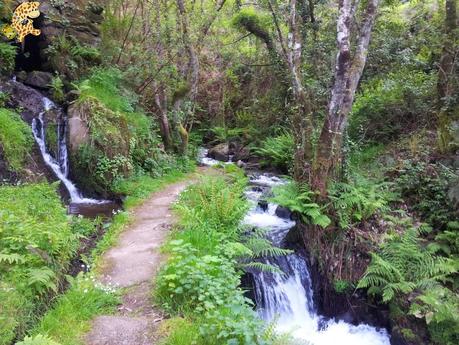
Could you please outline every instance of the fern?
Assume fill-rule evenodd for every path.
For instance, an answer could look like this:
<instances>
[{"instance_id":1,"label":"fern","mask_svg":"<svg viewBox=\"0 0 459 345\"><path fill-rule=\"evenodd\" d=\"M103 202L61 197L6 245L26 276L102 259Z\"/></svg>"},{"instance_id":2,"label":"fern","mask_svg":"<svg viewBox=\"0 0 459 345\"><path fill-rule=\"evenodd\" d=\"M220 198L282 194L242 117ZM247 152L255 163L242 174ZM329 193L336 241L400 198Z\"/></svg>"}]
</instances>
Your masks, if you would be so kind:
<instances>
[{"instance_id":1,"label":"fern","mask_svg":"<svg viewBox=\"0 0 459 345\"><path fill-rule=\"evenodd\" d=\"M0 264L3 263L5 263L11 265L15 264L16 265L22 264L26 262L26 258L22 255L15 253L8 254L4 253L0 253Z\"/></svg>"},{"instance_id":2,"label":"fern","mask_svg":"<svg viewBox=\"0 0 459 345\"><path fill-rule=\"evenodd\" d=\"M249 262L251 263L242 264L241 266L244 270L251 269L255 269L264 272L266 272L274 274L284 274L277 266L260 262Z\"/></svg>"},{"instance_id":3,"label":"fern","mask_svg":"<svg viewBox=\"0 0 459 345\"><path fill-rule=\"evenodd\" d=\"M402 235L393 235L384 243L381 246L380 253L371 253L371 262L365 274L359 282L357 288L368 288L368 293L376 295L381 295L383 302L387 303L394 299L398 293L404 294L408 294L417 289L424 290L436 287L441 282L447 281L451 275L457 273L457 263L450 259L436 256L430 251L424 248L419 237L419 229L412 226Z\"/></svg>"},{"instance_id":4,"label":"fern","mask_svg":"<svg viewBox=\"0 0 459 345\"><path fill-rule=\"evenodd\" d=\"M331 222L330 218L324 213L324 207L321 206L313 201L315 193L311 191L308 185L304 184L288 183L290 184L283 185L273 189L274 197L270 199L275 203L276 203L289 209L294 212L298 213L302 218L305 223L317 225L326 228Z\"/></svg>"},{"instance_id":5,"label":"fern","mask_svg":"<svg viewBox=\"0 0 459 345\"><path fill-rule=\"evenodd\" d=\"M40 334L39 334L33 337L25 337L24 341L18 342L14 345L61 345L50 338L48 336L44 336Z\"/></svg>"},{"instance_id":6,"label":"fern","mask_svg":"<svg viewBox=\"0 0 459 345\"><path fill-rule=\"evenodd\" d=\"M37 268L29 269L28 274L28 285L34 288L38 294L43 294L51 290L55 292L57 291L57 287L56 283L57 277L54 271L47 267L43 267L41 268Z\"/></svg>"},{"instance_id":7,"label":"fern","mask_svg":"<svg viewBox=\"0 0 459 345\"><path fill-rule=\"evenodd\" d=\"M367 219L372 216L375 212L379 210L383 211L388 210L388 203L396 196L389 192L388 183L384 183L376 184L361 176L355 175L350 183L336 182L331 185L329 192L329 197L338 218L338 225L343 229L349 229L352 224Z\"/></svg>"}]
</instances>

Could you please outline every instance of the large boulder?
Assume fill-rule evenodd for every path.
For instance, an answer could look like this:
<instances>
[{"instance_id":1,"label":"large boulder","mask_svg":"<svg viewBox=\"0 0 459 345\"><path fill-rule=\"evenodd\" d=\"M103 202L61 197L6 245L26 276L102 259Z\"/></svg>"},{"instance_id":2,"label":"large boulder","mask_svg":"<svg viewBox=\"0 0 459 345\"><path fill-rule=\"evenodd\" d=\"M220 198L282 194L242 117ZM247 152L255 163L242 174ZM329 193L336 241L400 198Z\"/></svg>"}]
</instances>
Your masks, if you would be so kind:
<instances>
[{"instance_id":1,"label":"large boulder","mask_svg":"<svg viewBox=\"0 0 459 345\"><path fill-rule=\"evenodd\" d=\"M53 78L52 74L48 72L38 71L33 71L29 73L28 73L26 78L24 82L25 84L36 88L43 89L49 89Z\"/></svg>"},{"instance_id":2,"label":"large boulder","mask_svg":"<svg viewBox=\"0 0 459 345\"><path fill-rule=\"evenodd\" d=\"M41 15L33 21L34 28L42 30L39 36L28 35L25 40L23 53L19 53L16 59L16 69L29 71L40 70L51 72L55 71L69 79L78 79L84 70L100 61L100 57L94 49L101 43L99 24L103 22L103 8L94 1L86 0L62 0L58 1L48 0L42 0L39 7ZM16 0L6 4L9 10L5 13L12 13L14 9L22 1ZM44 83L37 85L30 83L43 89Z\"/></svg>"},{"instance_id":3,"label":"large boulder","mask_svg":"<svg viewBox=\"0 0 459 345\"><path fill-rule=\"evenodd\" d=\"M230 155L229 145L226 143L216 145L209 150L208 155L209 157L220 161L224 161L225 162L229 160L229 153Z\"/></svg>"},{"instance_id":4,"label":"large boulder","mask_svg":"<svg viewBox=\"0 0 459 345\"><path fill-rule=\"evenodd\" d=\"M9 95L7 106L11 108L21 109L20 113L24 121L30 124L35 117L45 110L44 105L43 99L43 95L38 91L32 88L21 83L12 81L8 81L4 82L0 81L0 91L5 93Z\"/></svg>"},{"instance_id":5,"label":"large boulder","mask_svg":"<svg viewBox=\"0 0 459 345\"><path fill-rule=\"evenodd\" d=\"M76 152L81 145L87 143L89 140L89 128L84 118L88 115L85 115L80 107L74 104L68 108L68 140L69 148L71 152Z\"/></svg>"}]
</instances>

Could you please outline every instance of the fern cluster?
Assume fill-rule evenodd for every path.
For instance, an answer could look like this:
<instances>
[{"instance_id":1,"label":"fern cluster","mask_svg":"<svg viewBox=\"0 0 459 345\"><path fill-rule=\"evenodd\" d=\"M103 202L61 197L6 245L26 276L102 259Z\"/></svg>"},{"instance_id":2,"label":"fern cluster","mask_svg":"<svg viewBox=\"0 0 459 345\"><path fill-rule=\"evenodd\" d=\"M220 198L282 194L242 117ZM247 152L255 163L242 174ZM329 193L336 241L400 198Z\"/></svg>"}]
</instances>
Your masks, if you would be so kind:
<instances>
[{"instance_id":1,"label":"fern cluster","mask_svg":"<svg viewBox=\"0 0 459 345\"><path fill-rule=\"evenodd\" d=\"M318 225L324 228L328 226L331 222L330 218L324 212L325 207L320 205L313 201L315 193L311 191L307 184L290 183L285 185L280 186L273 189L274 196L271 200L275 203L285 207L294 212L296 212L301 215L304 223Z\"/></svg>"},{"instance_id":2,"label":"fern cluster","mask_svg":"<svg viewBox=\"0 0 459 345\"><path fill-rule=\"evenodd\" d=\"M457 314L457 307L459 303L459 295L450 290L458 273L459 267L459 261L453 258L440 256L430 249L419 235L426 231L430 231L429 227L415 227L412 223L412 219L399 220L398 225L404 225L406 229L403 234L393 233L382 243L378 253L371 253L371 262L365 274L359 282L357 288L366 288L370 294L380 296L384 303L394 302L398 304L404 305L408 302L409 308L405 312L420 318L424 318L428 326L432 337L438 336L436 342L440 344L456 344L458 339L457 330L459 326L459 318ZM414 300L405 296L417 296ZM440 329L442 335L437 335Z\"/></svg>"},{"instance_id":3,"label":"fern cluster","mask_svg":"<svg viewBox=\"0 0 459 345\"><path fill-rule=\"evenodd\" d=\"M23 332L25 326L33 316L34 309L41 304L45 296L58 289L59 281L73 256L79 244L79 235L72 232L69 219L56 191L56 185L39 184L10 187L6 186L0 187L0 339L0 345L9 345L14 338Z\"/></svg>"},{"instance_id":4,"label":"fern cluster","mask_svg":"<svg viewBox=\"0 0 459 345\"><path fill-rule=\"evenodd\" d=\"M390 192L388 183L375 183L359 175L355 175L349 183L343 182L336 182L331 185L329 191L329 197L337 217L338 224L341 229L349 229L352 224L369 218L377 211L386 212L389 208L388 203L396 196Z\"/></svg>"},{"instance_id":5,"label":"fern cluster","mask_svg":"<svg viewBox=\"0 0 459 345\"><path fill-rule=\"evenodd\" d=\"M287 131L282 131L279 135L272 137L267 137L261 144L261 145L254 150L256 154L263 158L266 165L272 166L280 169L284 172L288 172L293 166L294 146L294 139L292 134Z\"/></svg>"}]
</instances>

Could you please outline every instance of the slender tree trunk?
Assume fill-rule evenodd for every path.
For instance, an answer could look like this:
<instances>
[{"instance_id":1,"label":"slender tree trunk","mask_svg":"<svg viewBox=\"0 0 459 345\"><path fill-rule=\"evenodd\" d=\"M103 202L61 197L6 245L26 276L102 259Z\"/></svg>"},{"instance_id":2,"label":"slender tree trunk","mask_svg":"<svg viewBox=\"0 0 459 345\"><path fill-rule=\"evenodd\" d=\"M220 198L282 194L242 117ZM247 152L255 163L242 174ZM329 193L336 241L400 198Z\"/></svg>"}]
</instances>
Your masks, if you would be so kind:
<instances>
[{"instance_id":1,"label":"slender tree trunk","mask_svg":"<svg viewBox=\"0 0 459 345\"><path fill-rule=\"evenodd\" d=\"M438 133L440 150L444 152L450 151L455 148L453 144L455 139L453 134L450 129L451 123L459 117L458 100L453 100L452 97L458 97L459 87L459 78L457 74L459 53L457 33L458 26L457 23L457 0L445 0L445 7L446 11L445 16L445 38L442 55L440 60L437 87L439 104L441 108L438 117Z\"/></svg>"},{"instance_id":2,"label":"slender tree trunk","mask_svg":"<svg viewBox=\"0 0 459 345\"><path fill-rule=\"evenodd\" d=\"M312 116L312 112L309 98L302 82L301 70L302 58L302 48L301 19L297 9L297 0L290 0L289 27L287 51L287 64L290 76L293 95L294 105L292 121L295 141L294 176L296 180L303 180L309 175L309 167L312 157L312 135L313 131Z\"/></svg>"},{"instance_id":3,"label":"slender tree trunk","mask_svg":"<svg viewBox=\"0 0 459 345\"><path fill-rule=\"evenodd\" d=\"M166 151L171 151L173 148L173 144L170 127L168 118L167 113L167 104L164 93L164 90L160 90L158 87L155 97L155 103L158 109L158 118L160 126L160 132L163 142Z\"/></svg>"},{"instance_id":4,"label":"slender tree trunk","mask_svg":"<svg viewBox=\"0 0 459 345\"><path fill-rule=\"evenodd\" d=\"M355 7L358 1L344 0L339 0L339 15L337 25L337 39L338 51L333 85L326 118L318 142L310 181L313 189L320 192L321 197L325 197L327 192L327 184L331 176L335 173L335 169L340 166L342 137L353 102L358 83L365 67L369 43L379 4L379 0L367 0L366 7L363 14L363 19L357 37L357 45L353 55L351 49L351 41L352 29L358 26L354 24L355 16Z\"/></svg>"},{"instance_id":5,"label":"slender tree trunk","mask_svg":"<svg viewBox=\"0 0 459 345\"><path fill-rule=\"evenodd\" d=\"M194 103L197 97L199 82L199 62L197 54L190 37L188 16L185 9L184 0L177 0L177 7L179 12L181 24L182 37L185 48L188 54L189 59L188 74L187 78L190 90L189 93L189 98L192 103ZM181 139L181 144L180 148L181 154L186 154L188 145L188 140L189 136L185 127L178 117L177 129ZM179 109L175 110L179 112Z\"/></svg>"}]
</instances>

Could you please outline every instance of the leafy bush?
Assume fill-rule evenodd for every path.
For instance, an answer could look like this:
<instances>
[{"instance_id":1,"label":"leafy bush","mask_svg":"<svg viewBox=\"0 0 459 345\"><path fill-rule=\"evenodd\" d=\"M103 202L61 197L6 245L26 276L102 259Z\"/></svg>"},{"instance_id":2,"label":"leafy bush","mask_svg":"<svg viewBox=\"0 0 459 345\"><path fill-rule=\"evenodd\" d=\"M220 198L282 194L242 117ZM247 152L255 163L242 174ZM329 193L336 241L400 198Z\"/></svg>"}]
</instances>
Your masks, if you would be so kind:
<instances>
[{"instance_id":1,"label":"leafy bush","mask_svg":"<svg viewBox=\"0 0 459 345\"><path fill-rule=\"evenodd\" d=\"M280 169L286 173L290 171L293 166L294 148L294 139L292 134L288 132L286 132L274 137L269 137L264 140L259 147L255 149L255 153L262 157L266 165L272 166Z\"/></svg>"},{"instance_id":2,"label":"leafy bush","mask_svg":"<svg viewBox=\"0 0 459 345\"><path fill-rule=\"evenodd\" d=\"M449 198L448 193L449 186L452 181L458 178L456 174L450 169L440 164L434 164L417 161L407 160L398 172L399 176L396 180L396 187L417 213L427 222L437 228L442 228L458 214Z\"/></svg>"},{"instance_id":3,"label":"leafy bush","mask_svg":"<svg viewBox=\"0 0 459 345\"><path fill-rule=\"evenodd\" d=\"M400 70L386 75L382 78L375 78L363 85L361 94L357 95L353 108L350 122L349 131L351 138L356 141L383 143L389 142L403 134L414 130L429 122L431 105L435 98L435 89L436 75L404 70Z\"/></svg>"},{"instance_id":4,"label":"leafy bush","mask_svg":"<svg viewBox=\"0 0 459 345\"><path fill-rule=\"evenodd\" d=\"M274 333L270 333L252 309L251 303L240 288L240 268L248 263L242 258L253 257L261 253L284 254L285 251L273 249L265 244L250 243L250 239L239 225L247 209L247 203L241 195L247 180L241 171L231 167L232 172L228 181L223 177L206 178L200 183L187 189L181 196L176 207L183 230L174 234L174 238L164 247L169 254L169 260L161 270L156 280L156 300L163 305L168 312L174 315L183 315L188 319L174 322L166 333L165 345L183 345L191 343L198 345L229 344L254 345L271 344L275 337ZM177 327L176 322L184 327Z\"/></svg>"},{"instance_id":5,"label":"leafy bush","mask_svg":"<svg viewBox=\"0 0 459 345\"><path fill-rule=\"evenodd\" d=\"M15 65L16 50L17 48L11 44L0 42L0 74L2 74L8 76L13 72Z\"/></svg>"},{"instance_id":6,"label":"leafy bush","mask_svg":"<svg viewBox=\"0 0 459 345\"><path fill-rule=\"evenodd\" d=\"M234 269L235 264L223 256L207 255L199 256L198 250L192 247L192 245L181 240L177 240L169 243L169 249L173 255L159 276L157 286L157 296L167 311L172 312L192 311L199 313L215 309L225 304L238 294L238 290L239 278Z\"/></svg>"},{"instance_id":7,"label":"leafy bush","mask_svg":"<svg viewBox=\"0 0 459 345\"><path fill-rule=\"evenodd\" d=\"M69 224L65 209L61 204L55 185L39 184L10 187L6 186L0 187L0 298L2 302L0 308L0 344L9 345L16 334L21 334L33 315L34 308L42 302L44 296L57 288L59 280L74 254L79 243L78 236L72 233Z\"/></svg>"},{"instance_id":8,"label":"leafy bush","mask_svg":"<svg viewBox=\"0 0 459 345\"><path fill-rule=\"evenodd\" d=\"M437 287L433 289L426 290L419 296L415 300L410 307L410 314L419 318L423 318L428 326L429 332L433 341L437 344L453 345L459 343L459 315L457 311L459 310L459 295L446 288Z\"/></svg>"},{"instance_id":9,"label":"leafy bush","mask_svg":"<svg viewBox=\"0 0 459 345\"><path fill-rule=\"evenodd\" d=\"M11 169L17 171L21 170L26 155L30 150L32 146L33 140L32 132L29 126L24 122L22 120L19 115L9 110L0 108L0 146Z\"/></svg>"}]
</instances>

